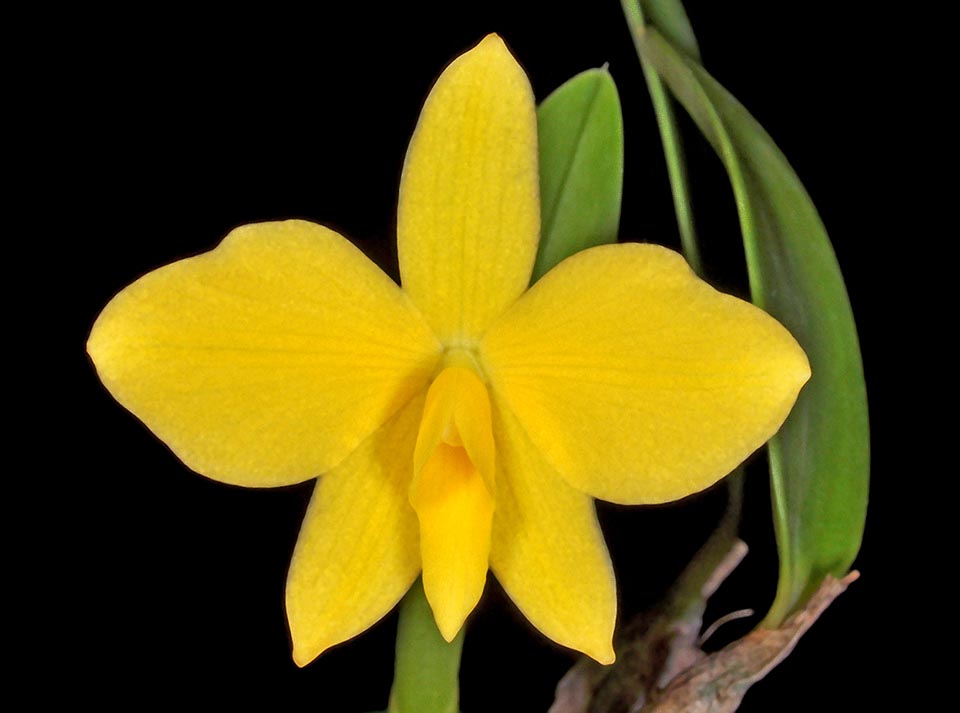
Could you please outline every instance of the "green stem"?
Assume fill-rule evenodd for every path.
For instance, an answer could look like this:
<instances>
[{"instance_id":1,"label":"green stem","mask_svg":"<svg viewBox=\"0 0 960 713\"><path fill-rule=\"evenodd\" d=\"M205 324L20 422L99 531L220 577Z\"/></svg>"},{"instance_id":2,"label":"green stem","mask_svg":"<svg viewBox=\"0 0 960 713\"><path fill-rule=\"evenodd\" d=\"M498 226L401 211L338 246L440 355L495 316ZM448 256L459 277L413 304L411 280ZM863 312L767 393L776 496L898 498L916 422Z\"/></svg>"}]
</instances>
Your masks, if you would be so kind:
<instances>
[{"instance_id":1,"label":"green stem","mask_svg":"<svg viewBox=\"0 0 960 713\"><path fill-rule=\"evenodd\" d=\"M458 674L464 637L464 628L450 644L444 640L436 626L433 614L425 595L421 580L417 579L401 603L397 635L394 679L387 713L456 713L459 708Z\"/></svg>"},{"instance_id":2,"label":"green stem","mask_svg":"<svg viewBox=\"0 0 960 713\"><path fill-rule=\"evenodd\" d=\"M640 42L646 27L644 17L638 0L620 0L637 51L654 110L661 137L683 253L691 267L698 275L703 276L702 265L692 213L685 157L671 101L664 86L655 70L644 61L640 51Z\"/></svg>"}]
</instances>

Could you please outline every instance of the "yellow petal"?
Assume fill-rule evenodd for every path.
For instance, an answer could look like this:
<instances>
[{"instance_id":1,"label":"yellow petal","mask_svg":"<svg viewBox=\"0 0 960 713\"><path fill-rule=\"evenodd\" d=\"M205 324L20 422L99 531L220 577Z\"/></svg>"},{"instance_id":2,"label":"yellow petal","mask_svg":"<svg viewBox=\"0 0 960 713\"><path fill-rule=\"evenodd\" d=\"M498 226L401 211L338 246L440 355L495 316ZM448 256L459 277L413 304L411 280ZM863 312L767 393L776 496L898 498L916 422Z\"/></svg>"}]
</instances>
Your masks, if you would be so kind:
<instances>
[{"instance_id":1,"label":"yellow petal","mask_svg":"<svg viewBox=\"0 0 960 713\"><path fill-rule=\"evenodd\" d=\"M414 473L409 499L419 518L424 590L441 633L447 641L452 641L479 600L484 587L489 558L491 524L494 505L494 479L495 457L489 398L482 382L472 370L460 366L443 369L428 391L414 456Z\"/></svg>"},{"instance_id":2,"label":"yellow petal","mask_svg":"<svg viewBox=\"0 0 960 713\"><path fill-rule=\"evenodd\" d=\"M498 446L497 505L494 515L490 559L491 568L504 589L525 616L545 635L558 643L583 652L604 665L614 661L612 642L617 606L614 573L596 516L592 498L574 489L546 464L508 410L498 407L495 412L496 439Z\"/></svg>"},{"instance_id":3,"label":"yellow petal","mask_svg":"<svg viewBox=\"0 0 960 713\"><path fill-rule=\"evenodd\" d=\"M623 244L591 249L569 258L544 277L490 329L481 346L481 357L492 387L514 413L548 463L577 488L601 499L627 504L656 503L676 499L705 488L728 473L778 430L810 373L806 356L787 330L757 307L717 291L695 277L679 254L654 245Z\"/></svg>"},{"instance_id":4,"label":"yellow petal","mask_svg":"<svg viewBox=\"0 0 960 713\"><path fill-rule=\"evenodd\" d=\"M254 224L235 229L214 251L152 271L118 294L104 309L91 333L87 348L104 383L117 400L144 421L189 467L213 479L248 486L275 486L312 478L337 464L427 384L438 358L438 342L400 289L348 241L324 227L301 221Z\"/></svg>"},{"instance_id":5,"label":"yellow petal","mask_svg":"<svg viewBox=\"0 0 960 713\"><path fill-rule=\"evenodd\" d=\"M441 339L450 343L479 337L491 321L526 290L536 253L540 221L536 115L534 97L527 78L498 36L489 34L479 45L454 61L438 79L426 101L407 154L400 186L398 214L398 248L402 284Z\"/></svg>"},{"instance_id":6,"label":"yellow petal","mask_svg":"<svg viewBox=\"0 0 960 713\"><path fill-rule=\"evenodd\" d=\"M293 655L297 665L305 666L327 648L347 640L370 627L392 609L416 579L420 569L417 520L407 497L412 472L410 466L423 400L419 397L367 440L344 461L318 481L301 529L288 574L286 594L286 609L293 642Z\"/></svg>"}]
</instances>

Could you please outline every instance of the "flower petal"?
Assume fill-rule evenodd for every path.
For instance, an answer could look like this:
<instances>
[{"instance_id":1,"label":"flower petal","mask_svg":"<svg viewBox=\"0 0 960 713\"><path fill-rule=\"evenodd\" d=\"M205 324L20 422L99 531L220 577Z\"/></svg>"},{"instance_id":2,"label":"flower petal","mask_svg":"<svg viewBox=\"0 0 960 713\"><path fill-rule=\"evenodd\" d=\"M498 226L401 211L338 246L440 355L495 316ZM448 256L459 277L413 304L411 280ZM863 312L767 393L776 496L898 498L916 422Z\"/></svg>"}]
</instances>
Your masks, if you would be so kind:
<instances>
[{"instance_id":1,"label":"flower petal","mask_svg":"<svg viewBox=\"0 0 960 713\"><path fill-rule=\"evenodd\" d=\"M154 270L121 292L104 308L89 337L88 350L104 383L117 400L144 421L189 467L213 479L248 486L275 486L312 478L337 464L413 396L426 388L438 358L438 342L403 292L353 245L331 230L301 220L250 225L236 229L213 251Z\"/></svg>"},{"instance_id":2,"label":"flower petal","mask_svg":"<svg viewBox=\"0 0 960 713\"><path fill-rule=\"evenodd\" d=\"M410 465L424 399L415 399L328 474L319 479L303 523L288 574L286 593L286 609L293 642L293 660L302 667L328 648L363 632L392 610L420 573L420 561L417 518L406 497L412 474Z\"/></svg>"},{"instance_id":3,"label":"flower petal","mask_svg":"<svg viewBox=\"0 0 960 713\"><path fill-rule=\"evenodd\" d=\"M654 245L624 244L598 247L574 255L545 276L489 330L481 346L481 356L494 392L505 400L548 463L577 488L604 500L628 504L666 502L700 490L722 478L778 430L810 373L806 356L787 330L761 310L741 300L718 292L696 277L678 254Z\"/></svg>"},{"instance_id":4,"label":"flower petal","mask_svg":"<svg viewBox=\"0 0 960 713\"><path fill-rule=\"evenodd\" d=\"M449 342L479 338L491 321L526 290L536 253L540 221L536 115L534 97L527 78L499 37L490 34L475 48L455 60L438 79L426 101L406 157L401 181L398 212L398 248L402 284L441 339Z\"/></svg>"},{"instance_id":5,"label":"flower petal","mask_svg":"<svg viewBox=\"0 0 960 713\"><path fill-rule=\"evenodd\" d=\"M495 576L524 615L544 634L556 642L583 652L604 665L614 661L612 642L617 606L614 573L597 519L592 498L570 487L539 455L509 409L498 406L494 421L498 446L497 505L494 515L490 561Z\"/></svg>"}]
</instances>

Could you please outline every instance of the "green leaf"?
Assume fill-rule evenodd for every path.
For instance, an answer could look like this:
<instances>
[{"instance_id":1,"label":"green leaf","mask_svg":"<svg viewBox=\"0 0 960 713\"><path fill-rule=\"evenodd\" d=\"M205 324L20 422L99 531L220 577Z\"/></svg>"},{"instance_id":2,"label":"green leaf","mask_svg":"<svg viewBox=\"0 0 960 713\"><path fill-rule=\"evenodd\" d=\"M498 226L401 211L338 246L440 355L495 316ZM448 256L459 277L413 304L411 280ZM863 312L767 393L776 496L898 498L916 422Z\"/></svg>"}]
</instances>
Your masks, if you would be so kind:
<instances>
[{"instance_id":1,"label":"green leaf","mask_svg":"<svg viewBox=\"0 0 960 713\"><path fill-rule=\"evenodd\" d=\"M683 4L680 0L640 0L639 4L646 19L646 24L655 28L677 49L685 53L691 59L701 63L699 46ZM626 5L638 6L634 0L624 0L625 9L629 15L629 10Z\"/></svg>"},{"instance_id":2,"label":"green leaf","mask_svg":"<svg viewBox=\"0 0 960 713\"><path fill-rule=\"evenodd\" d=\"M537 279L563 259L585 248L616 241L619 227L623 170L623 129L621 109L616 86L606 69L592 69L571 78L543 101L538 109L542 235L532 281Z\"/></svg>"},{"instance_id":3,"label":"green leaf","mask_svg":"<svg viewBox=\"0 0 960 713\"><path fill-rule=\"evenodd\" d=\"M681 137L676 122L673 104L656 71L643 60L641 54L641 65L653 106L661 138L679 233L684 255L693 270L703 278L703 272L691 205L685 158ZM699 58L699 48L682 4L672 0L650 0L638 4L635 0L621 0L625 16L632 31L638 54L641 48L636 44L648 21L657 26L695 58Z\"/></svg>"},{"instance_id":4,"label":"green leaf","mask_svg":"<svg viewBox=\"0 0 960 713\"><path fill-rule=\"evenodd\" d=\"M459 704L458 674L464 637L464 628L450 644L444 640L436 626L433 614L423 590L422 582L419 577L401 603L397 635L394 679L387 713L457 713Z\"/></svg>"},{"instance_id":5,"label":"green leaf","mask_svg":"<svg viewBox=\"0 0 960 713\"><path fill-rule=\"evenodd\" d=\"M810 198L787 161L766 132L738 102L700 66L650 27L635 35L643 59L651 64L690 114L722 159L731 181L738 207L754 301L786 325L806 350L814 373L780 433L769 443L775 526L781 562L777 598L764 624L776 627L788 614L804 604L827 574L843 576L859 551L864 526L869 480L869 434L865 385L856 329L844 282L825 229Z\"/></svg>"}]
</instances>

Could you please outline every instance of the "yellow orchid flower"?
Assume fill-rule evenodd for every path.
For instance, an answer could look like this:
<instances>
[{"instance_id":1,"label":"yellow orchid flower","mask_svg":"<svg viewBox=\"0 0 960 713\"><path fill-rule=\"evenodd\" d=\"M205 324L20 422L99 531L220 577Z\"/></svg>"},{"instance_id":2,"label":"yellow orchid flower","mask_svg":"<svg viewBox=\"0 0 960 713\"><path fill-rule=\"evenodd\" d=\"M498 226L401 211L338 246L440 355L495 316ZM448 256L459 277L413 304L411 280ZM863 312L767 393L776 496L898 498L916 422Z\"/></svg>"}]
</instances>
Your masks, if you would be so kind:
<instances>
[{"instance_id":1,"label":"yellow orchid flower","mask_svg":"<svg viewBox=\"0 0 960 713\"><path fill-rule=\"evenodd\" d=\"M806 356L788 332L767 314L698 280L678 254L654 245L622 244L593 248L569 258L527 290L538 244L539 218L536 105L528 80L499 37L491 35L446 68L427 99L407 154L400 186L397 229L401 288L345 239L325 227L297 220L236 228L215 250L150 272L117 295L104 309L91 332L87 348L106 387L196 472L223 482L252 487L286 486L319 476L289 569L286 604L296 663L304 666L321 652L362 632L390 611L422 571L425 592L442 635L451 641L480 598L489 568L525 616L548 637L604 663L612 662L616 598L614 577L592 498L628 504L665 502L700 491L729 472L780 428L810 372Z\"/></svg>"}]
</instances>

